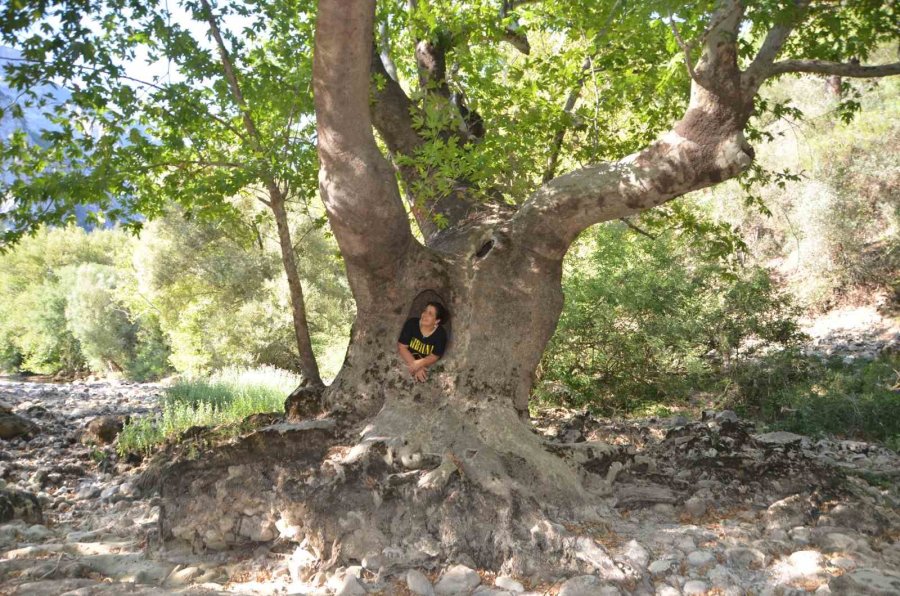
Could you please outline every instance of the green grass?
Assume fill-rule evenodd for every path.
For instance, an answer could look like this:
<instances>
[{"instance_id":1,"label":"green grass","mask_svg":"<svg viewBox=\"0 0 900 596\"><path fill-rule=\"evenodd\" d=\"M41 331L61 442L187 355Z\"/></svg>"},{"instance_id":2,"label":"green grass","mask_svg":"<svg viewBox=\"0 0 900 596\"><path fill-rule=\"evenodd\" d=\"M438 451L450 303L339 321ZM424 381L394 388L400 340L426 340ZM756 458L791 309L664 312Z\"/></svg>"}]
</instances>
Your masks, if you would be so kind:
<instances>
[{"instance_id":1,"label":"green grass","mask_svg":"<svg viewBox=\"0 0 900 596\"><path fill-rule=\"evenodd\" d=\"M264 412L281 412L287 395L300 384L300 376L270 366L252 369L225 369L207 378L180 381L166 390L161 405L161 411L158 415L138 418L126 425L119 437L118 450L120 454L131 453L150 454L165 441L178 436L191 427L222 427L223 434L235 434L239 432L238 424L249 415Z\"/></svg>"}]
</instances>

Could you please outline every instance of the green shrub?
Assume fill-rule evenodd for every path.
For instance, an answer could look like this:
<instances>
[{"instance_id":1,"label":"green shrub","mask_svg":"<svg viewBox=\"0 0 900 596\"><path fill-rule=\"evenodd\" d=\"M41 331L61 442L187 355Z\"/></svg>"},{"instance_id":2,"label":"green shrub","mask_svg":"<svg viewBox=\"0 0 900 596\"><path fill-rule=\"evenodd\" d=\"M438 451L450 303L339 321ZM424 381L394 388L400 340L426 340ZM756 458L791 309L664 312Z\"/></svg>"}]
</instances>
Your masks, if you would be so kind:
<instances>
[{"instance_id":1,"label":"green shrub","mask_svg":"<svg viewBox=\"0 0 900 596\"><path fill-rule=\"evenodd\" d=\"M296 374L270 367L261 367L252 369L228 368L207 378L183 380L167 389L161 403L161 412L154 416L141 417L132 421L125 426L118 440L118 449L121 454L132 452L148 454L166 440L177 437L189 428L197 426L209 427L222 426L222 434L226 435L241 432L238 423L252 414L270 412L283 412L284 401L288 394L300 384L301 378Z\"/></svg>"},{"instance_id":2,"label":"green shrub","mask_svg":"<svg viewBox=\"0 0 900 596\"><path fill-rule=\"evenodd\" d=\"M172 350L170 361L177 370L192 375L200 375L229 366L246 367L268 365L295 371L299 366L286 278L274 230L266 228L265 213L253 220L253 227L232 222L207 222L185 219L176 211L150 223L142 234L135 260L140 281L139 293L149 299L159 310L159 323ZM297 218L293 237L302 239L296 254L303 285L311 338L324 378L335 375L346 347L353 310L353 303L334 243L308 218ZM253 214L251 206L241 206L248 218Z\"/></svg>"},{"instance_id":3,"label":"green shrub","mask_svg":"<svg viewBox=\"0 0 900 596\"><path fill-rule=\"evenodd\" d=\"M137 326L131 322L129 314L117 298L116 293L120 284L118 271L112 266L86 262L72 271L66 309L66 324L80 344L82 351L92 370L99 372L125 372L133 360L136 341Z\"/></svg>"},{"instance_id":4,"label":"green shrub","mask_svg":"<svg viewBox=\"0 0 900 596\"><path fill-rule=\"evenodd\" d=\"M134 239L117 230L99 230L88 233L76 226L57 229L42 229L35 236L24 239L0 259L0 367L11 372L60 373L71 375L90 370L100 374L115 370L139 380L158 377L167 372L168 351L155 318L141 315L135 305L146 308L145 301L137 300L131 258Z\"/></svg>"},{"instance_id":5,"label":"green shrub","mask_svg":"<svg viewBox=\"0 0 900 596\"><path fill-rule=\"evenodd\" d=\"M826 360L785 351L762 358L736 371L726 405L761 419L773 427L815 436L825 434L883 442L895 449L900 449L900 394L898 390L900 354L886 354L875 360L844 361L841 357Z\"/></svg>"},{"instance_id":6,"label":"green shrub","mask_svg":"<svg viewBox=\"0 0 900 596\"><path fill-rule=\"evenodd\" d=\"M619 223L593 228L580 239L568 256L563 281L566 302L557 330L544 355L536 396L539 401L582 407L609 414L633 412L651 404L683 401L695 390L715 383L715 377L759 350L793 343L799 338L790 301L778 292L764 270L731 265L708 251L710 244L692 234L663 231L654 239L631 232Z\"/></svg>"}]
</instances>

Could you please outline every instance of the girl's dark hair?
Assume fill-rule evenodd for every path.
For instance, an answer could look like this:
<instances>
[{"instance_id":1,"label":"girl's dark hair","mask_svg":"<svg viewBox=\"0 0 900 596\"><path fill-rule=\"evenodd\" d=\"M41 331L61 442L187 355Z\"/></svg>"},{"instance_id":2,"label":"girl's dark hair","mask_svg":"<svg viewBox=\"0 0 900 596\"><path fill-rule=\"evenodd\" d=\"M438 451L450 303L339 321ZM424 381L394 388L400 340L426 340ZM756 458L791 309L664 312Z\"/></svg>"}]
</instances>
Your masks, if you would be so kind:
<instances>
[{"instance_id":1,"label":"girl's dark hair","mask_svg":"<svg viewBox=\"0 0 900 596\"><path fill-rule=\"evenodd\" d=\"M425 308L431 306L435 308L436 314L436 318L446 325L449 322L450 314L444 305L438 302L428 302Z\"/></svg>"}]
</instances>

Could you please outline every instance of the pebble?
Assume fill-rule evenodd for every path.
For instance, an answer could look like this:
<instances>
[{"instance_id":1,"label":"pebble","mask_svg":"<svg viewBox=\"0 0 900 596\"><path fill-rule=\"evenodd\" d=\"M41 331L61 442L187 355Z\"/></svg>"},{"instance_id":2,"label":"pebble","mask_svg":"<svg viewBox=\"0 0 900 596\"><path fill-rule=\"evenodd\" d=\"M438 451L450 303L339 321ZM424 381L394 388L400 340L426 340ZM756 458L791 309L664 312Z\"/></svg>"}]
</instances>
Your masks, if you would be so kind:
<instances>
[{"instance_id":1,"label":"pebble","mask_svg":"<svg viewBox=\"0 0 900 596\"><path fill-rule=\"evenodd\" d=\"M675 561L668 559L661 559L652 562L649 566L648 570L652 575L656 576L664 574L668 572L671 567L675 564Z\"/></svg>"},{"instance_id":2,"label":"pebble","mask_svg":"<svg viewBox=\"0 0 900 596\"><path fill-rule=\"evenodd\" d=\"M524 586L519 582L508 576L498 576L495 581L495 586L514 593L521 593L525 591Z\"/></svg>"},{"instance_id":3,"label":"pebble","mask_svg":"<svg viewBox=\"0 0 900 596\"><path fill-rule=\"evenodd\" d=\"M614 596L620 594L619 590L615 586L605 583L597 577L592 575L575 576L569 579L561 587L558 596Z\"/></svg>"},{"instance_id":4,"label":"pebble","mask_svg":"<svg viewBox=\"0 0 900 596\"><path fill-rule=\"evenodd\" d=\"M688 554L687 561L690 566L697 567L703 567L711 564L716 561L716 557L712 552L706 551L694 551Z\"/></svg>"}]
</instances>

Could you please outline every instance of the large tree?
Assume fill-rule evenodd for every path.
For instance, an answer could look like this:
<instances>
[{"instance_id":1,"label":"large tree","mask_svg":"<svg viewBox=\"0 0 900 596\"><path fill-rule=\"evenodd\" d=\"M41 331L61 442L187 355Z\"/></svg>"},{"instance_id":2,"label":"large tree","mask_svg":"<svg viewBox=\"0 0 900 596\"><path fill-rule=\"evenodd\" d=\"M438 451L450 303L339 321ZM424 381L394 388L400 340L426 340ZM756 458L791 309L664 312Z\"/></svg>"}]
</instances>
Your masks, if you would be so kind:
<instances>
[{"instance_id":1,"label":"large tree","mask_svg":"<svg viewBox=\"0 0 900 596\"><path fill-rule=\"evenodd\" d=\"M594 224L639 213L684 194L742 175L754 164L748 138L760 88L770 77L799 72L858 77L897 74L900 64L860 65L879 43L897 38L894 4L861 0L836 3L799 0L683 2L474 2L385 3L376 18L375 0L321 0L317 16L313 75L321 191L358 308L342 372L323 393L305 392L292 411L308 419L269 427L225 447L173 465L163 477L162 533L211 547L281 537L305 542L325 566L398 552L410 563L430 557L471 557L479 565L525 574L539 573L543 566L591 569L609 561L580 530L605 515L595 497L608 491L609 449L593 442L550 447L528 427L527 408L533 374L562 309L561 266L566 250L581 231ZM396 354L396 336L418 297L427 290L443 298L453 313L450 349L423 384L409 378ZM594 114L613 114L611 105L631 101L636 120L619 113L602 127L584 121L583 87L595 80L592 95ZM543 44L545 79L529 77L515 57ZM525 81L537 106L515 105L515 84ZM561 95L541 89L542 82L565 81ZM413 61L398 60L397 39L412 51ZM411 229L408 206L424 241ZM660 68L666 61L684 70Z\"/></svg>"},{"instance_id":2,"label":"large tree","mask_svg":"<svg viewBox=\"0 0 900 596\"><path fill-rule=\"evenodd\" d=\"M753 151L745 136L760 88L770 77L799 72L859 77L897 74L900 64L864 66L859 63L877 43L896 37L892 6L875 2L817 3L798 0L752 3L729 0L688 4L658 2L624 10L619 2L586 3L568 21L554 3L529 14L533 28L547 39L564 36L573 22L595 19L591 33L606 40L591 46L580 70L570 71L571 90L562 109L571 117L586 76L632 76L641 51L660 52L661 30L683 61L690 92L678 118L653 127L655 139L626 156L556 174L566 126L548 132L542 181L525 197L510 196L511 185L490 189L476 168L442 168L440 157L474 155L491 138L490 120L463 100L464 81L501 72L485 61L470 72L449 73L476 53L477 44L502 43L529 52L528 23L513 13L518 2L503 2L495 28L485 24L484 9L467 21L442 3L431 11L412 1L407 7L418 80L409 85L393 60L384 32L401 20L403 12L375 11L375 2L321 0L317 17L313 80L317 120L321 194L344 259L358 312L343 369L318 402L309 394L309 412L325 412L315 419L263 431L202 461L180 464L164 484L164 533L187 537L212 523L203 508L230 517L223 529L196 535L212 545L270 536L266 523L286 536L305 539L325 563L360 559L393 545L437 556L469 555L481 565L522 573L538 573L543 561L573 568L604 564L591 541L565 540L552 522L594 522L604 513L591 497L608 490L605 478L585 471L606 471L605 446L589 443L549 447L529 428L527 407L533 374L562 309L561 266L567 249L579 233L591 225L639 213L677 197L741 175L753 165ZM422 384L405 374L396 355L396 335L419 295L427 290L443 297L453 314L451 348ZM620 21L650 33L610 39L606 29ZM238 488L249 481L272 487L263 495L247 495ZM410 226L404 196L425 240L419 241ZM376 43L373 31L379 21L383 37ZM510 153L504 158L516 165L520 156Z\"/></svg>"}]
</instances>

